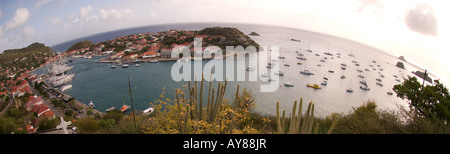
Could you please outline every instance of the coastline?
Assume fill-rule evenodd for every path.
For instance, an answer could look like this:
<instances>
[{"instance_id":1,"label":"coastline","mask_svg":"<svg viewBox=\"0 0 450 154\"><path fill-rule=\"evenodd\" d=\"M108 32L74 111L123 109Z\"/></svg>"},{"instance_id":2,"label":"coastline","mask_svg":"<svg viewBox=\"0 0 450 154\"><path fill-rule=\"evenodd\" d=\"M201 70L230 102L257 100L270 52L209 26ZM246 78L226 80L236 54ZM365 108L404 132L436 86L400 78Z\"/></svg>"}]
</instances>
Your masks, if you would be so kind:
<instances>
[{"instance_id":1,"label":"coastline","mask_svg":"<svg viewBox=\"0 0 450 154\"><path fill-rule=\"evenodd\" d=\"M103 58L95 62L98 63L135 63L150 62L154 60L158 60L156 61L160 62L175 61L184 59L182 58L168 58L156 57L158 58L154 58L138 59L137 61L123 60L107 60L107 58ZM216 58L218 57L210 58L203 58L199 59L195 57L186 58L189 60L204 60L221 59L225 59L230 56L235 56L245 54L247 53L235 53L233 54L227 54L222 56L222 58Z\"/></svg>"}]
</instances>

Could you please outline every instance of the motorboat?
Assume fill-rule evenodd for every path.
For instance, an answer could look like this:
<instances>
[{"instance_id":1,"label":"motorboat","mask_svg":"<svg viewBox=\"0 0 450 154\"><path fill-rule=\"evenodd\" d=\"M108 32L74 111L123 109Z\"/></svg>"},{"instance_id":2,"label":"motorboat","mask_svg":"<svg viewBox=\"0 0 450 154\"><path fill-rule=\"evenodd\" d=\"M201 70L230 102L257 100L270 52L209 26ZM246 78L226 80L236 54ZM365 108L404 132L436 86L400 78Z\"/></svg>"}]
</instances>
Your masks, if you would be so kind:
<instances>
[{"instance_id":1,"label":"motorboat","mask_svg":"<svg viewBox=\"0 0 450 154\"><path fill-rule=\"evenodd\" d=\"M386 93L389 95L393 95L394 94L390 91Z\"/></svg>"},{"instance_id":2,"label":"motorboat","mask_svg":"<svg viewBox=\"0 0 450 154\"><path fill-rule=\"evenodd\" d=\"M135 64L135 67L140 67L140 64Z\"/></svg>"},{"instance_id":3,"label":"motorboat","mask_svg":"<svg viewBox=\"0 0 450 154\"><path fill-rule=\"evenodd\" d=\"M248 67L247 66L246 71L254 71L255 69L255 67L250 67L252 66Z\"/></svg>"},{"instance_id":4,"label":"motorboat","mask_svg":"<svg viewBox=\"0 0 450 154\"><path fill-rule=\"evenodd\" d=\"M367 82L365 80L361 80L360 83L364 85L367 85Z\"/></svg>"},{"instance_id":5,"label":"motorboat","mask_svg":"<svg viewBox=\"0 0 450 154\"><path fill-rule=\"evenodd\" d=\"M369 91L371 89L366 85L362 86L360 86L361 89L367 91Z\"/></svg>"},{"instance_id":6,"label":"motorboat","mask_svg":"<svg viewBox=\"0 0 450 154\"><path fill-rule=\"evenodd\" d=\"M365 77L361 74L359 74L358 77L363 78Z\"/></svg>"},{"instance_id":7,"label":"motorboat","mask_svg":"<svg viewBox=\"0 0 450 154\"><path fill-rule=\"evenodd\" d=\"M150 107L146 109L142 112L143 115L147 115L151 114L154 110L154 108L152 107Z\"/></svg>"},{"instance_id":8,"label":"motorboat","mask_svg":"<svg viewBox=\"0 0 450 154\"><path fill-rule=\"evenodd\" d=\"M352 93L354 91L350 88L346 89L346 92Z\"/></svg>"},{"instance_id":9,"label":"motorboat","mask_svg":"<svg viewBox=\"0 0 450 154\"><path fill-rule=\"evenodd\" d=\"M315 75L307 70L303 70L305 71L300 71L300 74L309 75Z\"/></svg>"},{"instance_id":10,"label":"motorboat","mask_svg":"<svg viewBox=\"0 0 450 154\"><path fill-rule=\"evenodd\" d=\"M316 84L312 85L313 84L308 84L305 86L316 89L321 89L321 87L320 86Z\"/></svg>"},{"instance_id":11,"label":"motorboat","mask_svg":"<svg viewBox=\"0 0 450 154\"><path fill-rule=\"evenodd\" d=\"M111 69L115 69L117 67L115 65L111 65Z\"/></svg>"},{"instance_id":12,"label":"motorboat","mask_svg":"<svg viewBox=\"0 0 450 154\"><path fill-rule=\"evenodd\" d=\"M383 84L379 82L375 83L380 86L383 86Z\"/></svg>"},{"instance_id":13,"label":"motorboat","mask_svg":"<svg viewBox=\"0 0 450 154\"><path fill-rule=\"evenodd\" d=\"M299 56L297 56L297 59L302 60L308 60L306 58Z\"/></svg>"},{"instance_id":14,"label":"motorboat","mask_svg":"<svg viewBox=\"0 0 450 154\"><path fill-rule=\"evenodd\" d=\"M320 84L323 85L325 85L323 86L327 85L327 81L324 81Z\"/></svg>"},{"instance_id":15,"label":"motorboat","mask_svg":"<svg viewBox=\"0 0 450 154\"><path fill-rule=\"evenodd\" d=\"M112 106L104 111L108 112L116 109L116 107Z\"/></svg>"},{"instance_id":16,"label":"motorboat","mask_svg":"<svg viewBox=\"0 0 450 154\"><path fill-rule=\"evenodd\" d=\"M124 64L123 63L122 68L126 68L130 65L127 64Z\"/></svg>"},{"instance_id":17,"label":"motorboat","mask_svg":"<svg viewBox=\"0 0 450 154\"><path fill-rule=\"evenodd\" d=\"M122 113L123 112L126 112L129 108L130 106L124 104L121 108Z\"/></svg>"},{"instance_id":18,"label":"motorboat","mask_svg":"<svg viewBox=\"0 0 450 154\"><path fill-rule=\"evenodd\" d=\"M339 78L344 79L347 77L344 75L343 75Z\"/></svg>"},{"instance_id":19,"label":"motorboat","mask_svg":"<svg viewBox=\"0 0 450 154\"><path fill-rule=\"evenodd\" d=\"M280 71L278 71L274 73L275 75L284 76L284 72Z\"/></svg>"},{"instance_id":20,"label":"motorboat","mask_svg":"<svg viewBox=\"0 0 450 154\"><path fill-rule=\"evenodd\" d=\"M379 78L376 78L376 81L382 82L383 81Z\"/></svg>"},{"instance_id":21,"label":"motorboat","mask_svg":"<svg viewBox=\"0 0 450 154\"><path fill-rule=\"evenodd\" d=\"M61 90L62 92L71 88L72 88L72 85L70 84L68 85L64 85L66 86L61 87Z\"/></svg>"},{"instance_id":22,"label":"motorboat","mask_svg":"<svg viewBox=\"0 0 450 154\"><path fill-rule=\"evenodd\" d=\"M149 63L158 63L159 61L155 59L151 60L150 59Z\"/></svg>"},{"instance_id":23,"label":"motorboat","mask_svg":"<svg viewBox=\"0 0 450 154\"><path fill-rule=\"evenodd\" d=\"M295 86L291 83L290 82L286 82L284 85L284 86L288 87L292 87Z\"/></svg>"}]
</instances>

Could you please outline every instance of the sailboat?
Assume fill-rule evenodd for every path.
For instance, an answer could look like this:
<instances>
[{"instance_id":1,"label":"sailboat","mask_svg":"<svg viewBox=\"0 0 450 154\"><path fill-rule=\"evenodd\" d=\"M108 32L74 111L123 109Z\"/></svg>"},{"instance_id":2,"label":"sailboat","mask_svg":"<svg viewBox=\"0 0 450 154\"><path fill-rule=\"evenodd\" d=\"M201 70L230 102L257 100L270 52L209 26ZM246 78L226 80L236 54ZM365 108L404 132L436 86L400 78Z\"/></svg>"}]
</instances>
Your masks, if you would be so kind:
<instances>
[{"instance_id":1,"label":"sailboat","mask_svg":"<svg viewBox=\"0 0 450 154\"><path fill-rule=\"evenodd\" d=\"M300 74L309 75L315 75L313 73L309 72L306 68L306 62L304 66L305 66L305 67L304 71L300 71Z\"/></svg>"},{"instance_id":2,"label":"sailboat","mask_svg":"<svg viewBox=\"0 0 450 154\"><path fill-rule=\"evenodd\" d=\"M345 90L348 92L351 93L354 91L351 89L351 82L353 81L350 80L349 88Z\"/></svg>"},{"instance_id":3,"label":"sailboat","mask_svg":"<svg viewBox=\"0 0 450 154\"><path fill-rule=\"evenodd\" d=\"M285 60L285 62L284 66L289 67L290 66Z\"/></svg>"}]
</instances>

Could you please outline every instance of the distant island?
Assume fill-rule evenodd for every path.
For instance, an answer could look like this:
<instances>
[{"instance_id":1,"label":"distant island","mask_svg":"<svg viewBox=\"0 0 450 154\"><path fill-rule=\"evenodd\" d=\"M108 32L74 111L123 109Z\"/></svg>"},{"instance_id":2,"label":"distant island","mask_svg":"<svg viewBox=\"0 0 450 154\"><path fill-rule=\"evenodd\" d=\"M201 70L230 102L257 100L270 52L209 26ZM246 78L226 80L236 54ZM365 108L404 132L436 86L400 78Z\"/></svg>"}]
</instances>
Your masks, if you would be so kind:
<instances>
[{"instance_id":1,"label":"distant island","mask_svg":"<svg viewBox=\"0 0 450 154\"><path fill-rule=\"evenodd\" d=\"M261 35L255 32L251 32L251 33L247 35L255 36L259 36Z\"/></svg>"},{"instance_id":2,"label":"distant island","mask_svg":"<svg viewBox=\"0 0 450 154\"><path fill-rule=\"evenodd\" d=\"M65 56L83 57L87 58L99 55L111 55L97 62L127 63L134 62L160 61L177 60L179 55L172 55L172 50L178 46L185 46L189 48L192 56L194 51L194 38L202 38L202 51L205 47L212 46L218 46L224 54L226 50L226 46L242 46L246 48L249 46L254 46L258 50L260 45L236 28L226 27L210 27L197 31L175 30L173 29L156 33L150 32L118 37L115 39L99 42L93 45L93 43L89 41L84 41L76 43L69 48L66 52L62 53Z\"/></svg>"},{"instance_id":3,"label":"distant island","mask_svg":"<svg viewBox=\"0 0 450 154\"><path fill-rule=\"evenodd\" d=\"M407 62L404 57L405 56L400 56L399 59L405 62Z\"/></svg>"},{"instance_id":4,"label":"distant island","mask_svg":"<svg viewBox=\"0 0 450 154\"><path fill-rule=\"evenodd\" d=\"M405 69L405 67L403 63L401 62L397 62L396 66L400 68Z\"/></svg>"},{"instance_id":5,"label":"distant island","mask_svg":"<svg viewBox=\"0 0 450 154\"><path fill-rule=\"evenodd\" d=\"M428 75L428 74L423 73L425 72L418 71L414 71L416 72L412 72L412 73L421 78L430 83L433 83L433 81Z\"/></svg>"}]
</instances>

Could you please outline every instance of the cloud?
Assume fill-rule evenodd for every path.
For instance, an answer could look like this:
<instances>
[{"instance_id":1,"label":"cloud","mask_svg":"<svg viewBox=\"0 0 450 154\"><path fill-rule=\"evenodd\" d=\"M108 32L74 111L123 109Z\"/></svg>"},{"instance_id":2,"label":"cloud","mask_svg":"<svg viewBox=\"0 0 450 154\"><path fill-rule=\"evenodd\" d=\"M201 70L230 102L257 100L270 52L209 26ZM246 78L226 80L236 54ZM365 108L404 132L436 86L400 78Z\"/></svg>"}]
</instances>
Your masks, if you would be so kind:
<instances>
[{"instance_id":1,"label":"cloud","mask_svg":"<svg viewBox=\"0 0 450 154\"><path fill-rule=\"evenodd\" d=\"M88 16L91 12L92 10L92 6L89 5L85 7L82 7L79 14L79 18L83 18Z\"/></svg>"},{"instance_id":2,"label":"cloud","mask_svg":"<svg viewBox=\"0 0 450 154\"><path fill-rule=\"evenodd\" d=\"M44 19L46 23L50 23L52 25L57 25L63 22L60 18L56 17L47 17Z\"/></svg>"},{"instance_id":3,"label":"cloud","mask_svg":"<svg viewBox=\"0 0 450 154\"><path fill-rule=\"evenodd\" d=\"M373 9L373 14L380 14L382 13L384 8L385 8L384 4L382 3L378 0L358 0L358 3L359 1L361 5L359 7L356 11L359 13L363 12L364 10Z\"/></svg>"},{"instance_id":4,"label":"cloud","mask_svg":"<svg viewBox=\"0 0 450 154\"><path fill-rule=\"evenodd\" d=\"M128 9L121 10L111 9L101 9L100 12L101 19L106 20L113 19L117 19L128 18L134 16L135 13L132 11Z\"/></svg>"},{"instance_id":5,"label":"cloud","mask_svg":"<svg viewBox=\"0 0 450 154\"><path fill-rule=\"evenodd\" d=\"M34 5L34 9L36 9L50 2L52 0L40 0Z\"/></svg>"},{"instance_id":6,"label":"cloud","mask_svg":"<svg viewBox=\"0 0 450 154\"><path fill-rule=\"evenodd\" d=\"M428 5L424 4L419 4L414 7L414 8L407 11L405 16L404 21L408 28L413 31L419 33L423 35L438 36L437 19L434 15L432 7Z\"/></svg>"},{"instance_id":7,"label":"cloud","mask_svg":"<svg viewBox=\"0 0 450 154\"><path fill-rule=\"evenodd\" d=\"M29 10L25 8L18 8L15 13L14 16L11 20L7 21L5 27L5 31L8 31L16 28L26 23L28 20L30 16Z\"/></svg>"}]
</instances>

